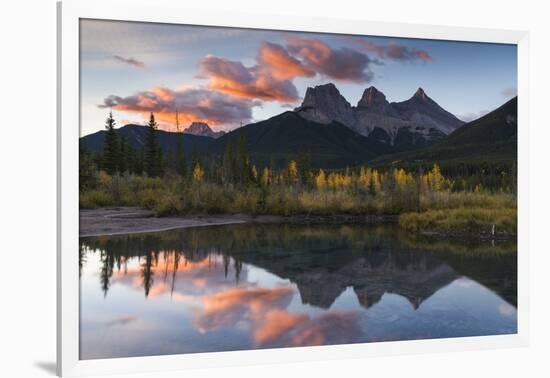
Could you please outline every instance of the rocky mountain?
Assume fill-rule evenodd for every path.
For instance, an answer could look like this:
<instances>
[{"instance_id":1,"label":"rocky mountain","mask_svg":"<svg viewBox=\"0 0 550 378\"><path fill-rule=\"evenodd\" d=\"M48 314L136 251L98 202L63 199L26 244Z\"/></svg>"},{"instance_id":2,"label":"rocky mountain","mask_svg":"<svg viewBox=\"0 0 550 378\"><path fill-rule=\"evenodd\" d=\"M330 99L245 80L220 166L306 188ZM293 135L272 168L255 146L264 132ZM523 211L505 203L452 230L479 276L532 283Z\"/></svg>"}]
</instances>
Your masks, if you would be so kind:
<instances>
[{"instance_id":1,"label":"rocky mountain","mask_svg":"<svg viewBox=\"0 0 550 378\"><path fill-rule=\"evenodd\" d=\"M404 150L422 146L440 140L464 123L453 115L441 107L426 94L420 87L411 98L402 102L388 102L384 94L372 86L366 89L356 107L351 106L332 83L307 89L302 105L294 110L302 117L318 123L326 124L332 121L337 121L347 126L363 136L369 136L379 141Z\"/></svg>"},{"instance_id":2,"label":"rocky mountain","mask_svg":"<svg viewBox=\"0 0 550 378\"><path fill-rule=\"evenodd\" d=\"M184 133L199 136L214 138L218 138L226 134L224 131L218 131L216 132L211 129L207 123L201 122L192 122L190 126L183 130Z\"/></svg>"},{"instance_id":3,"label":"rocky mountain","mask_svg":"<svg viewBox=\"0 0 550 378\"><path fill-rule=\"evenodd\" d=\"M333 120L349 127L355 124L355 117L352 106L340 93L333 83L328 84L317 86L314 88L308 87L303 101L300 107L294 110L302 117L311 121L324 124L330 124Z\"/></svg>"}]
</instances>

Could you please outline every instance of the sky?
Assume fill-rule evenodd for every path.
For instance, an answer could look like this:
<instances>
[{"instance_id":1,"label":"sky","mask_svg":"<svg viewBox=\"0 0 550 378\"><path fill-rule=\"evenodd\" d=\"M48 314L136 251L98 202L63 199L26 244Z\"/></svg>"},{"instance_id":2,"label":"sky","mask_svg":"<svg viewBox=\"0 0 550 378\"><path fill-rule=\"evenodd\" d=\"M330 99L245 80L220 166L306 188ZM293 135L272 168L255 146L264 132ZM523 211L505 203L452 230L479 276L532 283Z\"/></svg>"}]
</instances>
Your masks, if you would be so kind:
<instances>
[{"instance_id":1,"label":"sky","mask_svg":"<svg viewBox=\"0 0 550 378\"><path fill-rule=\"evenodd\" d=\"M332 82L352 105L356 105L365 89L374 85L392 103L407 100L420 87L441 106L464 121L470 121L500 106L517 93L517 49L515 45L466 42L297 32L83 19L80 23L80 72L81 136L104 129L108 112L112 111L118 128L128 123L146 124L152 111L161 129L176 131L176 111L181 130L194 121L207 122L212 129L227 131L248 123L263 120L300 105L307 88Z\"/></svg>"}]
</instances>

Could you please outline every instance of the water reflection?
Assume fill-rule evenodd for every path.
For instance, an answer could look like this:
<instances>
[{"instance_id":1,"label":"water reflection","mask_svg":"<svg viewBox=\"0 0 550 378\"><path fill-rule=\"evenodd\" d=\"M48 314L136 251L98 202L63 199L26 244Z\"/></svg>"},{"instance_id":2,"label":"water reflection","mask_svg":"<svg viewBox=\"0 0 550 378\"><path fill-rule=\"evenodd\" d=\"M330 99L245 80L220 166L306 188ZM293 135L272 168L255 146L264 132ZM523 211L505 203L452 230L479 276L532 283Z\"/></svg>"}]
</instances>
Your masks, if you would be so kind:
<instances>
[{"instance_id":1,"label":"water reflection","mask_svg":"<svg viewBox=\"0 0 550 378\"><path fill-rule=\"evenodd\" d=\"M456 244L425 239L410 239L393 227L266 225L229 225L124 236L81 238L81 358L102 358L292 346L300 346L424 338L516 333L516 243Z\"/></svg>"}]
</instances>

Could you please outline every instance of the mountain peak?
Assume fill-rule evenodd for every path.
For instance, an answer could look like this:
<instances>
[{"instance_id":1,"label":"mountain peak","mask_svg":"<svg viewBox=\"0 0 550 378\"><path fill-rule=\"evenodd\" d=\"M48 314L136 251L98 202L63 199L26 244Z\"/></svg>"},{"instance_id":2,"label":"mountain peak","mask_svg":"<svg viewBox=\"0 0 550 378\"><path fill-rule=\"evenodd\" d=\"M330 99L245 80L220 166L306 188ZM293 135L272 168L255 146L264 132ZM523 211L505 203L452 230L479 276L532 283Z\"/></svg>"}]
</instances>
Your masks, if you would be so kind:
<instances>
[{"instance_id":1,"label":"mountain peak","mask_svg":"<svg viewBox=\"0 0 550 378\"><path fill-rule=\"evenodd\" d=\"M312 87L308 87L301 107L308 106L312 106L319 105L324 102L329 101L336 101L343 102L347 103L347 101L341 94L337 88L333 83L329 83L325 84Z\"/></svg>"},{"instance_id":2,"label":"mountain peak","mask_svg":"<svg viewBox=\"0 0 550 378\"><path fill-rule=\"evenodd\" d=\"M428 99L429 98L425 92L422 87L419 87L413 96L413 98L418 98L424 100Z\"/></svg>"},{"instance_id":3,"label":"mountain peak","mask_svg":"<svg viewBox=\"0 0 550 378\"><path fill-rule=\"evenodd\" d=\"M313 87L308 87L301 106L295 109L302 117L320 123L327 124L332 121L336 121L349 126L353 124L353 111L350 104L341 94L333 82Z\"/></svg>"},{"instance_id":4,"label":"mountain peak","mask_svg":"<svg viewBox=\"0 0 550 378\"><path fill-rule=\"evenodd\" d=\"M183 130L184 133L199 136L205 136L213 138L219 138L226 133L223 131L214 132L207 123L195 121L190 124L187 128Z\"/></svg>"},{"instance_id":5,"label":"mountain peak","mask_svg":"<svg viewBox=\"0 0 550 378\"><path fill-rule=\"evenodd\" d=\"M357 107L369 107L375 105L382 105L387 104L386 96L375 87L371 86L364 91L362 96L358 103Z\"/></svg>"}]
</instances>

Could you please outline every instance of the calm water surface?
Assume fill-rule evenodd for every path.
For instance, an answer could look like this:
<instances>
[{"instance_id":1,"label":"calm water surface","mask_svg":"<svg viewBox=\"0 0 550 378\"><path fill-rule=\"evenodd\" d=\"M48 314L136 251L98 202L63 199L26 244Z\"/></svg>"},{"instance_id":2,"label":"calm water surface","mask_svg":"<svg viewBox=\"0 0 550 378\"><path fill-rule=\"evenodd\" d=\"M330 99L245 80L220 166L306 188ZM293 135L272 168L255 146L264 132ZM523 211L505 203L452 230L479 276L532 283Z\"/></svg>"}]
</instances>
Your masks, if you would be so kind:
<instances>
[{"instance_id":1,"label":"calm water surface","mask_svg":"<svg viewBox=\"0 0 550 378\"><path fill-rule=\"evenodd\" d=\"M392 226L339 225L333 226L270 225L228 225L132 235L81 238L80 259L81 268L80 359L140 356L350 343L504 334L517 333L516 286L516 243L486 243L473 244L444 242L425 239L412 239Z\"/></svg>"}]
</instances>

